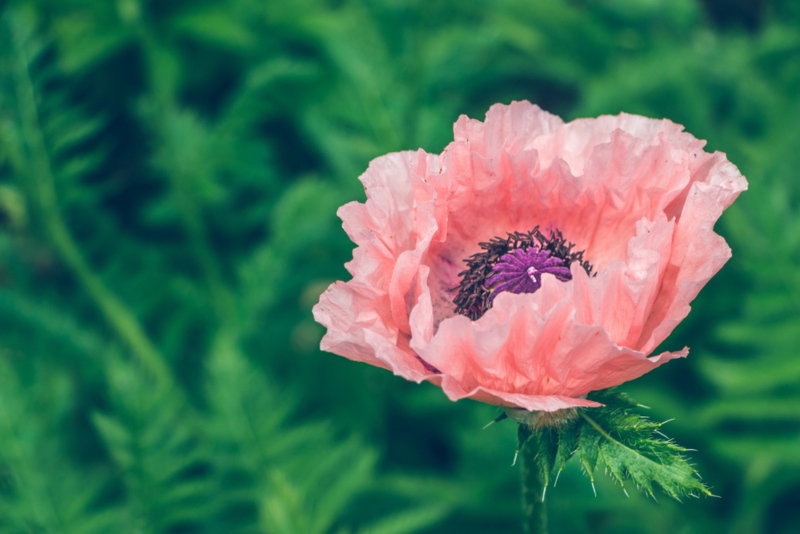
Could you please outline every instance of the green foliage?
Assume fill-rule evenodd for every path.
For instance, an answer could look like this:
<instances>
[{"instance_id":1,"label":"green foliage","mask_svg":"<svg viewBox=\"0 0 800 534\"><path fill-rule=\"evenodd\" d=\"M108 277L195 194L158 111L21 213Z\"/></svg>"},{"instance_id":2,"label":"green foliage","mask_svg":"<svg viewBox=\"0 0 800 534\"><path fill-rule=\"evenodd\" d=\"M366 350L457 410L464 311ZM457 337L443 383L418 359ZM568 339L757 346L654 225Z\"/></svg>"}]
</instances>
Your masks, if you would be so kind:
<instances>
[{"instance_id":1,"label":"green foliage","mask_svg":"<svg viewBox=\"0 0 800 534\"><path fill-rule=\"evenodd\" d=\"M101 533L113 528L117 520L102 503L101 494L109 482L108 477L94 469L88 478L77 470L69 469L61 452L65 445L64 441L53 435L51 425L60 423L72 397L71 384L62 377L48 379L43 369L37 369L32 388L27 387L15 378L7 362L3 362L0 372L0 439L3 445L0 457L3 467L3 490L0 496L0 528L4 532L28 532L35 531L89 533ZM67 476L52 477L52 473L61 473Z\"/></svg>"},{"instance_id":2,"label":"green foliage","mask_svg":"<svg viewBox=\"0 0 800 534\"><path fill-rule=\"evenodd\" d=\"M210 467L210 463L200 446L198 422L179 395L168 389L153 390L150 384L128 364L111 363L108 371L113 374L108 379L112 415L95 412L92 419L106 449L118 472L117 478L124 484L126 507L124 514L125 522L132 530L146 532L198 531L197 525L205 524L213 512L212 501L209 497L208 477L203 475Z\"/></svg>"},{"instance_id":3,"label":"green foliage","mask_svg":"<svg viewBox=\"0 0 800 534\"><path fill-rule=\"evenodd\" d=\"M548 463L550 522L566 532L796 532L800 517L791 503L800 486L799 359L800 274L800 129L800 12L795 1L729 2L720 0L500 1L488 3L376 0L219 0L152 2L141 0L11 0L0 4L0 434L0 532L513 532L518 527L519 493L510 425L478 430L497 414L488 406L448 402L434 386L409 385L385 372L318 353L321 331L309 311L326 284L343 277L352 248L335 216L337 205L364 198L357 177L378 154L421 147L435 153L451 139L451 124L462 112L479 119L491 104L525 98L567 118L625 111L674 119L739 165L752 186L717 225L733 249L733 260L700 294L689 317L664 347L691 346L692 355L625 386L658 419L676 418L669 433L699 449L693 458L721 498L659 503L612 489L631 480L647 493L704 492L675 444L658 436L658 426L625 407L584 412L610 439L583 418L572 421L581 432L562 435L542 452ZM595 481L597 498L580 473L610 472Z\"/></svg>"}]
</instances>

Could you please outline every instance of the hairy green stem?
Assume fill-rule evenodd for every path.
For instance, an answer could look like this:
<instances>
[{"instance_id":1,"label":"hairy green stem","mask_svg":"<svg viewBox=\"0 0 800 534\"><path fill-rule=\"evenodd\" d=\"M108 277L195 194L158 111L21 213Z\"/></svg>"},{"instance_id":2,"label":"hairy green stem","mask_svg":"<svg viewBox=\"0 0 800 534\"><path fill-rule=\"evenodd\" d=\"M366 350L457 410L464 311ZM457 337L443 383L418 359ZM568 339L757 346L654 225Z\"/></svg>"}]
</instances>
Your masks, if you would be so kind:
<instances>
[{"instance_id":1,"label":"hairy green stem","mask_svg":"<svg viewBox=\"0 0 800 534\"><path fill-rule=\"evenodd\" d=\"M521 444L519 452L523 519L523 533L528 534L547 534L547 517L546 504L544 500L545 483L542 471L537 463L538 442L539 436L535 432Z\"/></svg>"},{"instance_id":2,"label":"hairy green stem","mask_svg":"<svg viewBox=\"0 0 800 534\"><path fill-rule=\"evenodd\" d=\"M18 59L16 73L16 89L23 135L28 151L27 168L18 169L20 176L26 179L31 198L41 219L46 234L57 252L93 300L117 335L126 342L131 351L161 384L167 385L173 383L172 373L161 354L152 342L130 309L113 293L108 289L99 276L91 269L67 227L59 206L51 160L42 129L34 88L28 69L29 59L24 48L15 37L12 29L8 28L15 54Z\"/></svg>"}]
</instances>

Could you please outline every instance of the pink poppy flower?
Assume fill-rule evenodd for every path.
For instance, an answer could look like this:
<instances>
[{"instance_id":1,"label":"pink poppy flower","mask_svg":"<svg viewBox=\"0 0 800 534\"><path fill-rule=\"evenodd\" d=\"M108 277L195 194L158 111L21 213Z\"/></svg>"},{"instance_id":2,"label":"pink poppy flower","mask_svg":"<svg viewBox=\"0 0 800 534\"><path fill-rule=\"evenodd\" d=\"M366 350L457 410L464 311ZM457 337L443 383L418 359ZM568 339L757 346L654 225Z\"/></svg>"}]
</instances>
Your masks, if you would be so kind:
<instances>
[{"instance_id":1,"label":"pink poppy flower","mask_svg":"<svg viewBox=\"0 0 800 534\"><path fill-rule=\"evenodd\" d=\"M358 245L347 268L354 278L329 286L313 310L315 319L327 328L321 349L384 368L408 380L438 383L451 400L468 398L537 412L600 405L585 398L586 394L634 379L672 359L688 355L688 349L649 356L689 312L691 300L732 255L728 245L712 226L748 183L724 154L703 152L704 143L673 122L625 114L568 122L525 101L491 106L484 123L461 115L454 127L454 139L439 156L420 151L388 154L373 160L361 179L368 197L366 203L350 202L337 211L349 236Z\"/></svg>"}]
</instances>

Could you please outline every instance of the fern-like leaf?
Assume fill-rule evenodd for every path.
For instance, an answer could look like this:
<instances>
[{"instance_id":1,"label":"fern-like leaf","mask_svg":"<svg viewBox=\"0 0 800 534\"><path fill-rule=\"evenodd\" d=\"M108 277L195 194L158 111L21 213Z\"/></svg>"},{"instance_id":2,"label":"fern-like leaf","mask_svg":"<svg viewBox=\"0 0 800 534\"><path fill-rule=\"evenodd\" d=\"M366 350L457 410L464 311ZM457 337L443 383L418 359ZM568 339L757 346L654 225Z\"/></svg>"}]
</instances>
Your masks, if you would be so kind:
<instances>
[{"instance_id":1,"label":"fern-like leaf","mask_svg":"<svg viewBox=\"0 0 800 534\"><path fill-rule=\"evenodd\" d=\"M2 359L0 363L0 469L2 473L2 491L0 495L0 532L68 532L78 534L100 534L120 529L118 509L101 497L108 486L108 480L95 470L76 464L64 455L65 445L59 434L52 431L75 396L71 386L64 375L45 375L40 368L34 371L35 382L24 383L8 360Z\"/></svg>"},{"instance_id":2,"label":"fern-like leaf","mask_svg":"<svg viewBox=\"0 0 800 534\"><path fill-rule=\"evenodd\" d=\"M149 532L171 532L180 529L194 532L200 528L212 512L208 472L211 464L204 452L197 416L189 407L181 394L173 390L155 389L139 367L111 358L109 362L109 381L112 386L112 414L94 413L94 422L123 480L128 506L127 514L131 525Z\"/></svg>"}]
</instances>

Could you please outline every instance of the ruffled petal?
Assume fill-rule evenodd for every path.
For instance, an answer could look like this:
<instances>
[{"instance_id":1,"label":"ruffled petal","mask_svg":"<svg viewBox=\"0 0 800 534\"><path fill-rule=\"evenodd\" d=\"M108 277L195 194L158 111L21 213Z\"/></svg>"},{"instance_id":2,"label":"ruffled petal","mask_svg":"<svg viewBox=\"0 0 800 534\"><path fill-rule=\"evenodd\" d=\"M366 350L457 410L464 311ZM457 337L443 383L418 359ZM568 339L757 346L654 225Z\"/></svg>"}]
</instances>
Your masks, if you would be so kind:
<instances>
[{"instance_id":1,"label":"ruffled petal","mask_svg":"<svg viewBox=\"0 0 800 534\"><path fill-rule=\"evenodd\" d=\"M704 181L694 181L686 197L678 219L669 262L663 280L660 293L651 308L649 316L637 345L646 351L652 350L671 333L674 328L690 311L690 303L712 276L718 272L731 256L731 251L724 239L713 231L714 224L723 212L748 185L733 165L717 157L717 162L704 177Z\"/></svg>"},{"instance_id":2,"label":"ruffled petal","mask_svg":"<svg viewBox=\"0 0 800 534\"><path fill-rule=\"evenodd\" d=\"M503 399L501 394L548 395L574 399L577 406L582 406L580 398L592 391L615 386L637 377L674 358L687 356L688 351L662 354L650 359L646 354L614 343L602 326L582 324L576 314L572 296L574 286L545 277L541 291L533 294L499 294L494 307L476 322L460 315L443 321L429 341L412 338L411 347L427 362L440 371L451 389L449 396L471 391L476 395L487 392ZM587 278L583 270L575 269L575 274ZM453 381L463 384L460 390L454 387Z\"/></svg>"}]
</instances>

